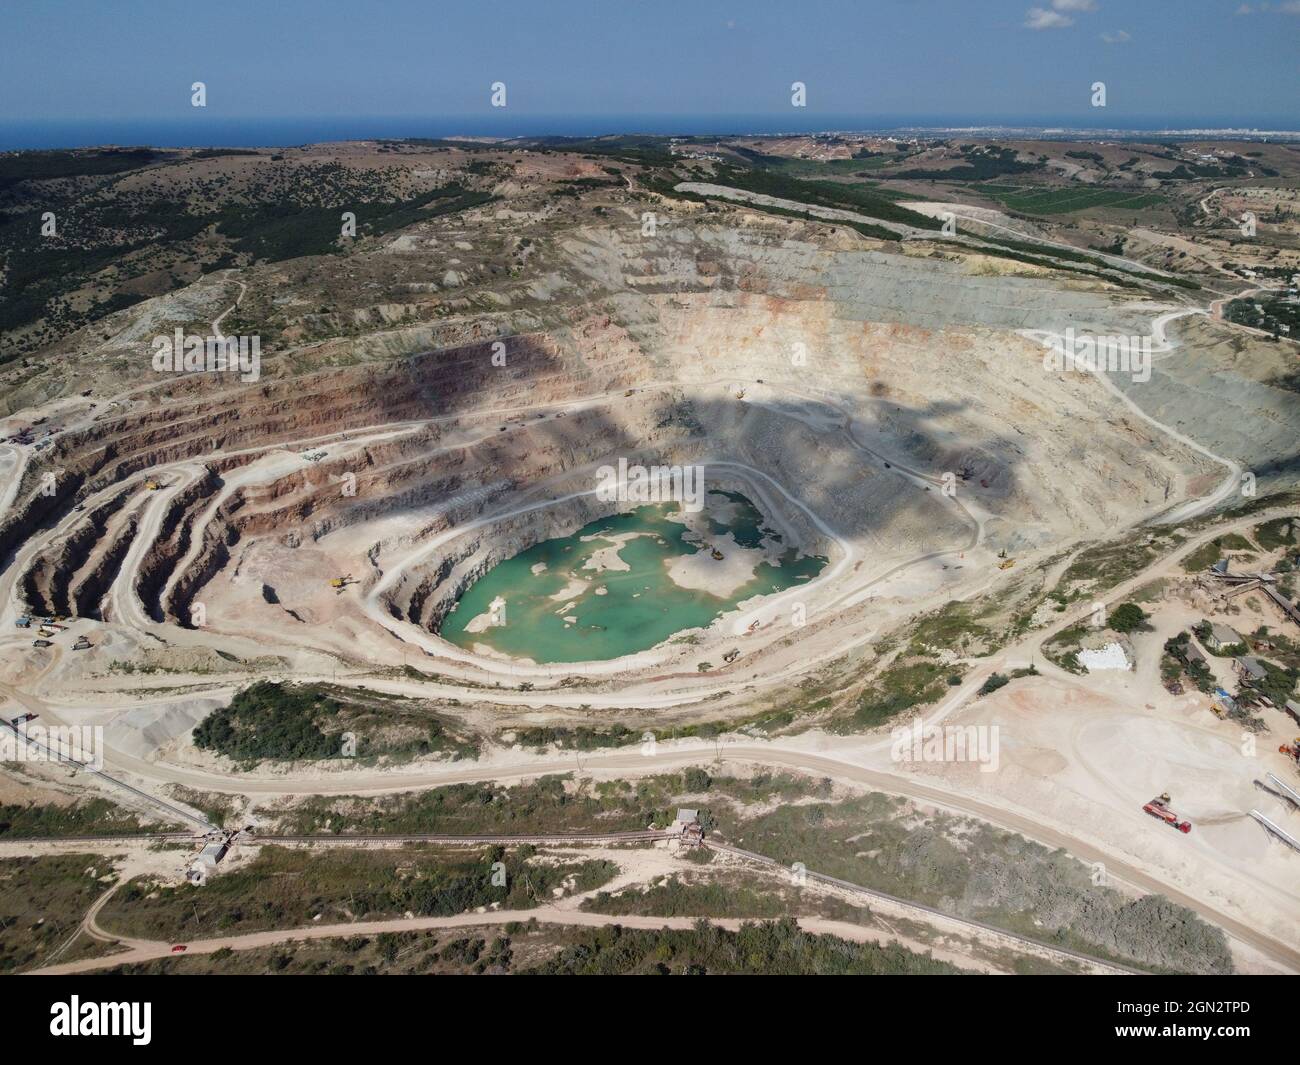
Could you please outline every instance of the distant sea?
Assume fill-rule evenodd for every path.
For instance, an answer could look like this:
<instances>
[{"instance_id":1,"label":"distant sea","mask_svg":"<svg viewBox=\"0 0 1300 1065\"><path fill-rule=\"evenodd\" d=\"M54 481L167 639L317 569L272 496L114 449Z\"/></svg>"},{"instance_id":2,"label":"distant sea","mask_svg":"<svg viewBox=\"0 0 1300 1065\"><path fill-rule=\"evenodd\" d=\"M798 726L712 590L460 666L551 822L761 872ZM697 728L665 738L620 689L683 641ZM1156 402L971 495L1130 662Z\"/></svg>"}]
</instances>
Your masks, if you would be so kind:
<instances>
[{"instance_id":1,"label":"distant sea","mask_svg":"<svg viewBox=\"0 0 1300 1065\"><path fill-rule=\"evenodd\" d=\"M453 116L347 116L284 118L235 118L195 109L192 114L167 119L42 121L0 119L0 150L125 145L168 147L275 147L344 140L419 138L554 136L587 137L611 134L674 134L679 135L804 133L830 131L879 132L967 132L971 135L1029 137L1062 136L1118 138L1146 134L1204 136L1209 131L1259 135L1300 130L1300 116L1255 117L1248 120L1159 118L1113 115L1083 123L1078 116L981 118L970 116L784 114L752 115L522 115L505 111ZM1300 133L1292 132L1285 139L1300 139Z\"/></svg>"}]
</instances>

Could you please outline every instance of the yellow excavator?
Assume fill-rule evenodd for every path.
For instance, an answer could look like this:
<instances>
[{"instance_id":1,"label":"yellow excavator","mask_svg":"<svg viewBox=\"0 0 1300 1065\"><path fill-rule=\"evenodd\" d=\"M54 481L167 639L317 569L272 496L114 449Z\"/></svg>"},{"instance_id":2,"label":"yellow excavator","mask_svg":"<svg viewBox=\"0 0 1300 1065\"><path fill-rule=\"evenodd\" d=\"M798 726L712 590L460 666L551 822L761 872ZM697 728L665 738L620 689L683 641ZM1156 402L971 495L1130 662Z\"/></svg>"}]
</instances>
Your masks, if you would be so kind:
<instances>
[{"instance_id":1,"label":"yellow excavator","mask_svg":"<svg viewBox=\"0 0 1300 1065\"><path fill-rule=\"evenodd\" d=\"M357 581L350 575L346 575L330 578L329 583L330 587L340 592L350 584Z\"/></svg>"}]
</instances>

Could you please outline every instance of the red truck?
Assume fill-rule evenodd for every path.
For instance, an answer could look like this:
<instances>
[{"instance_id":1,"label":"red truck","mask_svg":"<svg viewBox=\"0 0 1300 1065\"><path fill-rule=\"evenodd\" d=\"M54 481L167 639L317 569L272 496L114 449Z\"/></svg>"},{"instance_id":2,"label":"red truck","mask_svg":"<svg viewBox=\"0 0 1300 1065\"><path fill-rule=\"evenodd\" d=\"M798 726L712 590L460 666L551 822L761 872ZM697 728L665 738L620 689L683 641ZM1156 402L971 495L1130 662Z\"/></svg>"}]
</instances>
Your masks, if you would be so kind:
<instances>
[{"instance_id":1,"label":"red truck","mask_svg":"<svg viewBox=\"0 0 1300 1065\"><path fill-rule=\"evenodd\" d=\"M1185 820L1180 821L1177 816L1169 807L1170 797L1167 792L1145 803L1143 810L1150 815L1160 820L1185 834L1190 832L1192 826L1190 822Z\"/></svg>"}]
</instances>

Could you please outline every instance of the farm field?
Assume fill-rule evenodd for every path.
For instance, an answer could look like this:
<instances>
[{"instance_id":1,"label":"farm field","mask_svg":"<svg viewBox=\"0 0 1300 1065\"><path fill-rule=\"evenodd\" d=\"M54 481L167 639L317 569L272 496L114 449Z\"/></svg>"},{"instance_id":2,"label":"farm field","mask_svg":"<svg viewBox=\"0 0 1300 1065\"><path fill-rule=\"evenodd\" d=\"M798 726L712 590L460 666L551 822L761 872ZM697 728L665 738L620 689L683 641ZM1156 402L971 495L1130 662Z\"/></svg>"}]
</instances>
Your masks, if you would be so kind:
<instances>
[{"instance_id":1,"label":"farm field","mask_svg":"<svg viewBox=\"0 0 1300 1065\"><path fill-rule=\"evenodd\" d=\"M1063 214L1097 208L1108 208L1134 211L1162 205L1165 201L1164 197L1154 193L1136 192L1128 190L1094 189L1059 189L1009 184L981 185L977 191L996 200L1008 210L1045 215Z\"/></svg>"}]
</instances>

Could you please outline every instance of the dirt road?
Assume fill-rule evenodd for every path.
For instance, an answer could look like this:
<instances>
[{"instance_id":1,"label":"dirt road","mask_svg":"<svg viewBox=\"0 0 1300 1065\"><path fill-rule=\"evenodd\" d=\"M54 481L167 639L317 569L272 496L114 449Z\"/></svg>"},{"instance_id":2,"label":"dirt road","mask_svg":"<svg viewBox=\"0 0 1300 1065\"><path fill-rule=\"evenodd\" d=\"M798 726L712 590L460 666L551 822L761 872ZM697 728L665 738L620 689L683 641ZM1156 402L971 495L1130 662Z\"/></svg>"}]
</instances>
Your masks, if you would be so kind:
<instances>
[{"instance_id":1,"label":"dirt road","mask_svg":"<svg viewBox=\"0 0 1300 1065\"><path fill-rule=\"evenodd\" d=\"M627 915L611 916L583 911L544 907L533 910L504 911L459 914L454 916L386 920L269 931L186 942L186 955L210 954L222 949L250 950L294 942L440 929L492 927L531 920L550 925L588 927L620 926L635 929L691 929L697 918ZM66 975L150 961L171 956L173 943L122 939L128 950L105 957L84 959L35 970L28 975ZM869 942L892 938L877 931L849 923L818 918L799 918L800 927L809 932L833 935L856 942ZM739 919L717 918L710 923L733 930L746 922Z\"/></svg>"},{"instance_id":2,"label":"dirt road","mask_svg":"<svg viewBox=\"0 0 1300 1065\"><path fill-rule=\"evenodd\" d=\"M578 898L561 904L528 910L467 913L444 917L403 918L268 931L185 942L185 955L210 954L222 949L251 950L296 942L336 938L447 929L497 927L514 922L535 921L540 924L573 927L606 927L615 925L631 929L692 929L698 918L631 915L606 915L577 909ZM94 918L108 898L105 894L82 923L88 934L105 942L118 941L126 950L111 955L51 965L32 971L27 975L65 975L146 962L172 956L174 943L117 937L97 925ZM1024 951L1056 963L1080 967L1089 973L1117 975L1128 971L1121 967L1075 956L1005 932L938 914L937 926L947 935L974 932L974 938L988 946ZM831 935L856 943L899 941L899 937L886 930L831 919L801 916L797 919L800 928L807 933ZM911 949L929 949L933 955L965 967L975 967L987 972L1002 971L964 955L961 951L904 941ZM710 923L734 931L755 918L711 918Z\"/></svg>"}]
</instances>

